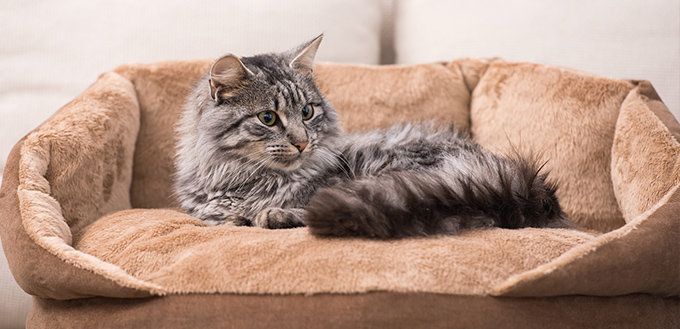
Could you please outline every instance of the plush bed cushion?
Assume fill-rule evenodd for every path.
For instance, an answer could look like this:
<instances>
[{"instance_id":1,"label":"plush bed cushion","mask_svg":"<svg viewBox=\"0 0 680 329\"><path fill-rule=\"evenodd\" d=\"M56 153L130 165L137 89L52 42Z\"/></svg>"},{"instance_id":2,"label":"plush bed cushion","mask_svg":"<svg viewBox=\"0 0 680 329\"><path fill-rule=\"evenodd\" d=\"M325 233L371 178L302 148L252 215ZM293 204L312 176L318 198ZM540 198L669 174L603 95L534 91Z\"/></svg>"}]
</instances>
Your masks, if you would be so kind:
<instances>
[{"instance_id":1,"label":"plush bed cushion","mask_svg":"<svg viewBox=\"0 0 680 329\"><path fill-rule=\"evenodd\" d=\"M359 239L322 239L311 236L306 228L283 230L265 230L258 228L212 227L190 216L171 210L129 210L115 213L100 219L74 237L74 248L87 254L94 255L104 262L115 264L135 278L163 287L163 292L306 294L381 291L410 292L427 292L472 295L486 295L507 278L549 262L568 250L593 238L590 234L576 231L527 229L521 230L494 229L469 231L454 237L406 239L388 242Z\"/></svg>"},{"instance_id":2,"label":"plush bed cushion","mask_svg":"<svg viewBox=\"0 0 680 329\"><path fill-rule=\"evenodd\" d=\"M197 220L170 208L175 205L170 190L174 141L173 128L188 90L210 65L210 61L187 61L123 66L105 75L17 145L9 159L0 196L3 245L14 274L21 287L49 305L51 300L94 296L127 297L191 293L302 294L386 292L513 296L556 296L578 294L604 296L643 293L680 296L680 269L677 261L680 203L678 164L678 125L647 82L613 80L544 65L468 59L450 62L408 66L364 67L320 63L314 70L322 90L342 115L345 128L351 131L405 121L432 120L470 130L477 141L494 152L507 152L511 147L547 158L552 178L565 186L558 193L566 211L585 231L560 229L474 230L457 236L385 241L315 238L305 229L276 230L242 227L209 227ZM650 166L656 168L653 176L639 173Z\"/></svg>"},{"instance_id":3,"label":"plush bed cushion","mask_svg":"<svg viewBox=\"0 0 680 329\"><path fill-rule=\"evenodd\" d=\"M552 298L497 298L440 294L373 292L364 294L272 295L201 294L169 295L161 298L117 299L101 297L63 301L36 298L28 323L35 328L92 328L93 324L98 328L184 328L219 327L251 329L256 328L345 328L349 329L364 328L448 328L480 328L555 329L590 328L607 329L676 328L680 321L677 315L678 304L676 300L662 299L648 295L634 295L615 297L566 296Z\"/></svg>"}]
</instances>

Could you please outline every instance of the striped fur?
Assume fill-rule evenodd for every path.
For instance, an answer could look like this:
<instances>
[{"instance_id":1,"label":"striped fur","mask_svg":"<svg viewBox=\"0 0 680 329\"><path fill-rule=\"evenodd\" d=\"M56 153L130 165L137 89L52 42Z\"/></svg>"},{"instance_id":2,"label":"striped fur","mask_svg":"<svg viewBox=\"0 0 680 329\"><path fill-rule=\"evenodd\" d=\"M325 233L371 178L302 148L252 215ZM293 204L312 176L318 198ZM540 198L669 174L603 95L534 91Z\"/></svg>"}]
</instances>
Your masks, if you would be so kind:
<instances>
[{"instance_id":1,"label":"striped fur","mask_svg":"<svg viewBox=\"0 0 680 329\"><path fill-rule=\"evenodd\" d=\"M533 227L572 227L555 196L556 186L547 182L536 162L519 157L507 158L489 153L461 133L452 129L436 129L428 123L402 125L362 133L346 134L340 129L336 112L315 86L311 72L312 59L320 37L285 53L260 55L237 59L229 54L223 62L219 61L197 85L187 104L178 128L179 139L176 163L175 192L182 206L188 213L212 224L251 225L269 228L283 228L307 225L312 233L321 236L359 236L375 238L393 238L455 233L465 228L494 226L508 228ZM267 126L257 115L265 111L274 111L279 119L275 125ZM315 110L311 118L303 119L302 108L309 106Z\"/></svg>"}]
</instances>

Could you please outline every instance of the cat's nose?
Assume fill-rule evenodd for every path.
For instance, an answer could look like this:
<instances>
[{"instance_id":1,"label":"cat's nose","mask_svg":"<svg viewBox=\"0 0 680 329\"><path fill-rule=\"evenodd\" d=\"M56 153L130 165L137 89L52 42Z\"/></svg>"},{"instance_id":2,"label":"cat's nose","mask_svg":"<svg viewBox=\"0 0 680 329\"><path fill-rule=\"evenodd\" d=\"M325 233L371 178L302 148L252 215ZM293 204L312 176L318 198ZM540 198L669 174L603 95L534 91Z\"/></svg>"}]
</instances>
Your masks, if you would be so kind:
<instances>
[{"instance_id":1,"label":"cat's nose","mask_svg":"<svg viewBox=\"0 0 680 329\"><path fill-rule=\"evenodd\" d=\"M297 148L299 152L302 152L306 147L309 143L307 142L300 142L292 144Z\"/></svg>"}]
</instances>

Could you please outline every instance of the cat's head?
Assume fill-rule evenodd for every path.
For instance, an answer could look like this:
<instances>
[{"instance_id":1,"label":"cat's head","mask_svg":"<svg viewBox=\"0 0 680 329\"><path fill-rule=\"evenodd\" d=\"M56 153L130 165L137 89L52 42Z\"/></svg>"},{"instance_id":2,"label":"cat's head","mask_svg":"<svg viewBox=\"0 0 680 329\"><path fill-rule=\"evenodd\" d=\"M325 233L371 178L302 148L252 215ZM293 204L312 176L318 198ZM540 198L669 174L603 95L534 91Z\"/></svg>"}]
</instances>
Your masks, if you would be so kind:
<instances>
[{"instance_id":1,"label":"cat's head","mask_svg":"<svg viewBox=\"0 0 680 329\"><path fill-rule=\"evenodd\" d=\"M330 143L340 132L335 111L332 106L321 94L314 83L313 68L315 54L322 39L322 35L287 52L257 55L250 57L224 56L215 62L199 88L203 88L199 108L199 132L204 135L203 140L214 144L214 149L226 157L239 158L250 165L279 170L294 170L309 162L320 161L319 157L328 156Z\"/></svg>"}]
</instances>

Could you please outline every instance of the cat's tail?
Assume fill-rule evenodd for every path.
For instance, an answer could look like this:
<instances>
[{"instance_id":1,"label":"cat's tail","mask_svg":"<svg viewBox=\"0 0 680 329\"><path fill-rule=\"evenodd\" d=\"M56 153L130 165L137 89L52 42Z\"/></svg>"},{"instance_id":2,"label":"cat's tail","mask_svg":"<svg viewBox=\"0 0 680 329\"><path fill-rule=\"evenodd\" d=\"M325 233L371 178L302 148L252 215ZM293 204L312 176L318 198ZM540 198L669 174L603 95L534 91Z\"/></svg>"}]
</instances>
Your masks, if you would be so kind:
<instances>
[{"instance_id":1,"label":"cat's tail","mask_svg":"<svg viewBox=\"0 0 680 329\"><path fill-rule=\"evenodd\" d=\"M541 167L530 161L516 159L505 161L479 164L458 170L391 172L379 176L344 182L339 186L323 189L312 198L306 209L305 220L312 234L319 236L331 236L344 237L355 236L384 239L445 234L456 234L460 229L482 227L522 228L527 227L573 228L574 226L562 210L555 195L556 186L545 181L546 176L539 173Z\"/></svg>"}]
</instances>

